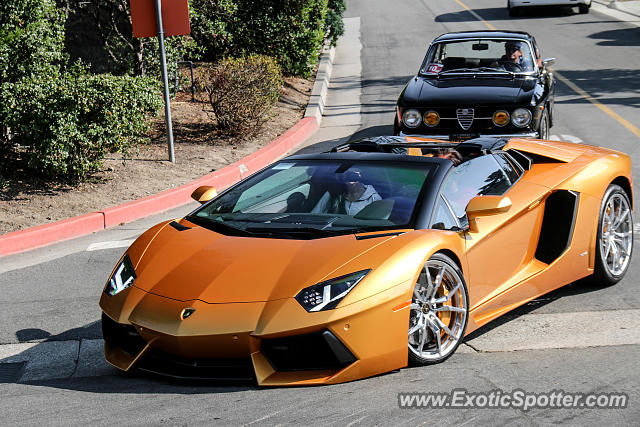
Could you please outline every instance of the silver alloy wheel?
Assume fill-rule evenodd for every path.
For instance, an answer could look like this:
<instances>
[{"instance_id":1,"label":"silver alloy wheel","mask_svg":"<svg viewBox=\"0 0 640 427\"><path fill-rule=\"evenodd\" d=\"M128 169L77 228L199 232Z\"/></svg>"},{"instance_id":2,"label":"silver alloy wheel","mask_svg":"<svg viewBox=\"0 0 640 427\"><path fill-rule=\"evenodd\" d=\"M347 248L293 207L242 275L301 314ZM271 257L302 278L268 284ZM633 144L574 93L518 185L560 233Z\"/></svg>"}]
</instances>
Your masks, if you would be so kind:
<instances>
[{"instance_id":1,"label":"silver alloy wheel","mask_svg":"<svg viewBox=\"0 0 640 427\"><path fill-rule=\"evenodd\" d=\"M619 276L626 271L630 259L633 242L633 223L631 210L626 198L621 194L616 192L609 197L605 205L601 227L600 250L604 266L610 275Z\"/></svg>"},{"instance_id":2,"label":"silver alloy wheel","mask_svg":"<svg viewBox=\"0 0 640 427\"><path fill-rule=\"evenodd\" d=\"M410 318L408 336L409 350L416 356L426 362L434 362L444 359L454 351L462 337L466 325L468 300L464 283L458 272L447 263L439 259L432 258L425 265L415 286L412 302L410 308Z\"/></svg>"}]
</instances>

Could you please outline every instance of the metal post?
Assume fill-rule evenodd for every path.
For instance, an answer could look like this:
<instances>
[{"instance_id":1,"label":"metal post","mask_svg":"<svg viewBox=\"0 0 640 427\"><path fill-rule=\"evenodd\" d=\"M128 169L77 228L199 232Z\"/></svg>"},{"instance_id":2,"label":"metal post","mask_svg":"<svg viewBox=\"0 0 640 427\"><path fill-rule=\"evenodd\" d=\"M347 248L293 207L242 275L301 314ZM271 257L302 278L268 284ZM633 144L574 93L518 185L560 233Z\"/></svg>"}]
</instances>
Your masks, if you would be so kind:
<instances>
[{"instance_id":1,"label":"metal post","mask_svg":"<svg viewBox=\"0 0 640 427\"><path fill-rule=\"evenodd\" d=\"M196 92L196 88L194 80L194 68L193 61L179 61L177 62L178 66L181 64L188 64L190 67L191 82L191 86L192 102L195 103L196 101L195 96ZM176 87L178 86L179 78L179 73L176 73Z\"/></svg>"},{"instance_id":2,"label":"metal post","mask_svg":"<svg viewBox=\"0 0 640 427\"><path fill-rule=\"evenodd\" d=\"M158 35L161 64L162 74L164 89L165 113L167 131L169 162L175 163L174 147L172 125L170 106L170 101L168 77L166 62L164 39L164 31L162 19L161 0L155 0L156 16L158 31Z\"/></svg>"}]
</instances>

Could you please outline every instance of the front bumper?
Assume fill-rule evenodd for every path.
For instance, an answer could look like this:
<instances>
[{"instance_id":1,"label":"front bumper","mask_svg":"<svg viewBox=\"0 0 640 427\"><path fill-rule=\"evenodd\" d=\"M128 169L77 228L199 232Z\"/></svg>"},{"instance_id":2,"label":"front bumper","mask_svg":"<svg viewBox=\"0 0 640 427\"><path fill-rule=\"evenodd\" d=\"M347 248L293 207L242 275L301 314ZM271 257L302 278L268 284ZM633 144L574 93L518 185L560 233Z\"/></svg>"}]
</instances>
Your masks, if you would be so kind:
<instances>
[{"instance_id":1,"label":"front bumper","mask_svg":"<svg viewBox=\"0 0 640 427\"><path fill-rule=\"evenodd\" d=\"M257 380L258 384L270 386L339 383L387 372L407 365L407 328L409 320L408 306L397 309L411 299L411 282L406 282L361 301L327 312L308 313L292 298L263 302L216 304L208 304L198 300L179 301L147 293L133 286L113 297L103 296L101 301L106 360L119 369L126 371L137 369L177 378L225 380ZM180 314L185 307L195 308L195 314L181 321Z\"/></svg>"},{"instance_id":2,"label":"front bumper","mask_svg":"<svg viewBox=\"0 0 640 427\"><path fill-rule=\"evenodd\" d=\"M539 132L523 132L521 133L499 134L493 134L475 133L472 135L470 134L468 139L476 138L480 137L501 138L539 138ZM425 138L446 140L450 140L450 135L434 135L412 134L408 134L400 131L399 136L419 136Z\"/></svg>"}]
</instances>

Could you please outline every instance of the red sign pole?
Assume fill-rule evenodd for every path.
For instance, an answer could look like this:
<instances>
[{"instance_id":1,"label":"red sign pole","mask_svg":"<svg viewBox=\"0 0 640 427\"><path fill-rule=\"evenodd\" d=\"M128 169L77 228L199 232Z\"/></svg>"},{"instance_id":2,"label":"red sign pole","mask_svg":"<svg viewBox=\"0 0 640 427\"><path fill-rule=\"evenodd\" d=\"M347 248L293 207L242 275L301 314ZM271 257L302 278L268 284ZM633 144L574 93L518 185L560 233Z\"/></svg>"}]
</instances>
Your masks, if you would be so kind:
<instances>
[{"instance_id":1,"label":"red sign pole","mask_svg":"<svg viewBox=\"0 0 640 427\"><path fill-rule=\"evenodd\" d=\"M166 125L167 129L168 147L169 161L173 163L175 162L174 146L172 124L170 105L170 99L168 82L168 78L164 39L164 32L162 16L162 7L161 0L155 0L156 17L158 33L159 46L162 72L162 76L164 87L165 115Z\"/></svg>"}]
</instances>

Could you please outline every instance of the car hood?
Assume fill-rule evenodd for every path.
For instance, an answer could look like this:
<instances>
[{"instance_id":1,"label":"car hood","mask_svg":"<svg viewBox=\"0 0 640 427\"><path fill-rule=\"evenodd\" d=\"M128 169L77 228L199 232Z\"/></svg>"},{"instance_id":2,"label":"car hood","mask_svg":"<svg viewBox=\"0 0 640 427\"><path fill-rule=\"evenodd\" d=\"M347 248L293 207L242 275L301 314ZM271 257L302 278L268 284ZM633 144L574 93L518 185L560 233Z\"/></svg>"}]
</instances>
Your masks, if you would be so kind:
<instances>
[{"instance_id":1,"label":"car hood","mask_svg":"<svg viewBox=\"0 0 640 427\"><path fill-rule=\"evenodd\" d=\"M415 77L408 82L401 94L398 103L401 107L448 107L480 105L488 105L529 104L534 93L535 80L530 78L513 78L508 77L488 78L467 78L448 76L440 79L420 77Z\"/></svg>"},{"instance_id":2,"label":"car hood","mask_svg":"<svg viewBox=\"0 0 640 427\"><path fill-rule=\"evenodd\" d=\"M226 236L198 226L182 231L166 225L154 238L135 267L138 278L133 286L154 294L183 301L200 300L209 303L256 302L293 297L303 288L331 278L333 271L392 237L383 237L357 240L354 235L346 235L308 240L281 239Z\"/></svg>"}]
</instances>

